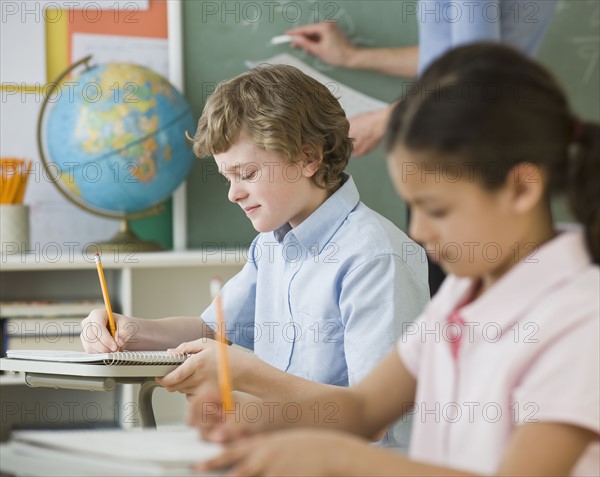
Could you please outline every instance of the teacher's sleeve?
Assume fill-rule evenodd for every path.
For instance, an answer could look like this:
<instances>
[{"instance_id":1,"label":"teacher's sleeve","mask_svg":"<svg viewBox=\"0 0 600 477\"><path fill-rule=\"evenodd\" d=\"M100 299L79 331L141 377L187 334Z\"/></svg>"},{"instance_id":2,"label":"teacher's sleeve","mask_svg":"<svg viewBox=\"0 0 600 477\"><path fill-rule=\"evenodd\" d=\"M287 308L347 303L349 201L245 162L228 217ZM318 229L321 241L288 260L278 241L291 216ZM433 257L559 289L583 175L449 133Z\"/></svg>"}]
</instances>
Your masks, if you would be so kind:
<instances>
[{"instance_id":1,"label":"teacher's sleeve","mask_svg":"<svg viewBox=\"0 0 600 477\"><path fill-rule=\"evenodd\" d=\"M221 292L224 313L225 317L226 339L233 343L253 351L254 345L254 333L256 289L258 266L255 254L258 236L250 246L247 262L241 271L229 280L224 286ZM204 321L214 330L216 329L216 314L213 302L201 315Z\"/></svg>"},{"instance_id":2,"label":"teacher's sleeve","mask_svg":"<svg viewBox=\"0 0 600 477\"><path fill-rule=\"evenodd\" d=\"M343 279L340 294L340 303L341 317L344 328L344 349L348 371L349 385L354 385L365 377L385 355L391 351L404 330L421 312L429 300L429 287L420 280L397 254L385 254L369 259L353 269Z\"/></svg>"},{"instance_id":3,"label":"teacher's sleeve","mask_svg":"<svg viewBox=\"0 0 600 477\"><path fill-rule=\"evenodd\" d=\"M451 45L447 45L453 48L462 45L482 41L501 41L502 25L502 16L506 14L510 14L505 6L502 6L500 0L480 0L476 1L468 0L458 0L445 4L443 10L440 14L444 16L449 22L451 26Z\"/></svg>"}]
</instances>

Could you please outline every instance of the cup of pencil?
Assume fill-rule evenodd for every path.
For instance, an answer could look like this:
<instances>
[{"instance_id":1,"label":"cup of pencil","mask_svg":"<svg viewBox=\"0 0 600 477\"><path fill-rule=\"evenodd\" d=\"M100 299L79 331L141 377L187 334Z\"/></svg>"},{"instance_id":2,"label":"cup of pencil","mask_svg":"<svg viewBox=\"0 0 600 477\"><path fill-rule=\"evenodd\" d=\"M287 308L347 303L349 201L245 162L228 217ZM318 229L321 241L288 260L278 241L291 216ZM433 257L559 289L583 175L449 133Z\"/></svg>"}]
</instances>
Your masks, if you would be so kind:
<instances>
[{"instance_id":1,"label":"cup of pencil","mask_svg":"<svg viewBox=\"0 0 600 477\"><path fill-rule=\"evenodd\" d=\"M0 158L0 254L7 255L26 252L29 248L29 207L23 204L23 200L32 164L29 160L13 158Z\"/></svg>"}]
</instances>

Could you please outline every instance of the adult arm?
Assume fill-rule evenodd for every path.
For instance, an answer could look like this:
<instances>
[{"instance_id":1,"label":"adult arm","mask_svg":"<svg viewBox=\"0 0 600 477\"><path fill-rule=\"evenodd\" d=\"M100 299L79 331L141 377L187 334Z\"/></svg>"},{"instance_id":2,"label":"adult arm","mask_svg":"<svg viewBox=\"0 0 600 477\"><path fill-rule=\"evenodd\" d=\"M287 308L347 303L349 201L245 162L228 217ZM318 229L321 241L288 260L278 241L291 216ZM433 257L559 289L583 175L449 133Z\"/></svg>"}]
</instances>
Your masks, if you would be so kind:
<instances>
[{"instance_id":1,"label":"adult arm","mask_svg":"<svg viewBox=\"0 0 600 477\"><path fill-rule=\"evenodd\" d=\"M374 71L394 76L413 77L417 76L419 47L417 46L381 48L359 48L352 44L342 32L336 23L326 22L299 26L286 32L294 38L291 46L301 48L307 53L315 56L329 64L341 67Z\"/></svg>"}]
</instances>

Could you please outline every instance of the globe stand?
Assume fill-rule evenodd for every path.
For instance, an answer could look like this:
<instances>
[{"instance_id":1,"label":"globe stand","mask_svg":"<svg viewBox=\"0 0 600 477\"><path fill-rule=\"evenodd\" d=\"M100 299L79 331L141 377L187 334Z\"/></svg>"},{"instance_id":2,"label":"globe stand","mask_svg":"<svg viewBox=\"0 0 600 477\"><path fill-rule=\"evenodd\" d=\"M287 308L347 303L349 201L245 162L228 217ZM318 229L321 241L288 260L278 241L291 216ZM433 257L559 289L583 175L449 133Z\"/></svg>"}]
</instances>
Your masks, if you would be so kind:
<instances>
[{"instance_id":1,"label":"globe stand","mask_svg":"<svg viewBox=\"0 0 600 477\"><path fill-rule=\"evenodd\" d=\"M107 242L94 243L89 245L85 250L87 254L99 252L101 254L113 253L122 254L132 254L140 252L152 252L164 250L157 242L144 240L137 236L131 229L129 220L123 219L120 224L119 231Z\"/></svg>"}]
</instances>

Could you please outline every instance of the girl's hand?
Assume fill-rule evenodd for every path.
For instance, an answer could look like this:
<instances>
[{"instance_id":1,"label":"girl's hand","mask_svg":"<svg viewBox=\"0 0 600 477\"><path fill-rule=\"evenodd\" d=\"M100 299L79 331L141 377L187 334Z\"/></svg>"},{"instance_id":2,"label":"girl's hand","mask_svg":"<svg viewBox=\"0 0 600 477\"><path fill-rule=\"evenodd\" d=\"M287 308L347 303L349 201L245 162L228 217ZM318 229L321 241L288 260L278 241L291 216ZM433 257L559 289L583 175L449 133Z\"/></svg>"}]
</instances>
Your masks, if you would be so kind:
<instances>
[{"instance_id":1,"label":"girl's hand","mask_svg":"<svg viewBox=\"0 0 600 477\"><path fill-rule=\"evenodd\" d=\"M188 418L188 424L197 427L203 439L212 442L229 442L258 433L266 431L272 423L270 419L273 413L273 406L269 409L264 402L254 396L242 393L234 393L234 409L225 413L222 399L216 383L210 383L197 389L190 410Z\"/></svg>"},{"instance_id":2,"label":"girl's hand","mask_svg":"<svg viewBox=\"0 0 600 477\"><path fill-rule=\"evenodd\" d=\"M82 322L82 330L80 337L84 350L89 353L100 353L115 352L125 348L128 343L135 343L138 329L138 323L130 318L113 312L116 326L115 338L112 337L108 328L108 315L105 309L94 309Z\"/></svg>"},{"instance_id":3,"label":"girl's hand","mask_svg":"<svg viewBox=\"0 0 600 477\"><path fill-rule=\"evenodd\" d=\"M355 437L337 432L321 430L316 431L303 429L278 432L247 438L236 442L227 447L224 452L215 458L197 465L196 471L204 472L231 467L229 476L256 476L260 475L299 476L348 475L347 469L352 468L352 461L361 462L363 455L371 450L367 443Z\"/></svg>"},{"instance_id":4,"label":"girl's hand","mask_svg":"<svg viewBox=\"0 0 600 477\"><path fill-rule=\"evenodd\" d=\"M156 378L157 382L169 392L177 391L185 394L189 397L195 393L198 387L207 383L217 383L217 341L207 338L202 338L197 340L180 344L177 348L168 350L169 352L180 355L187 354L191 355L175 370L163 377ZM233 384L235 381L235 374L239 369L244 358L248 354L228 345L227 351Z\"/></svg>"}]
</instances>

